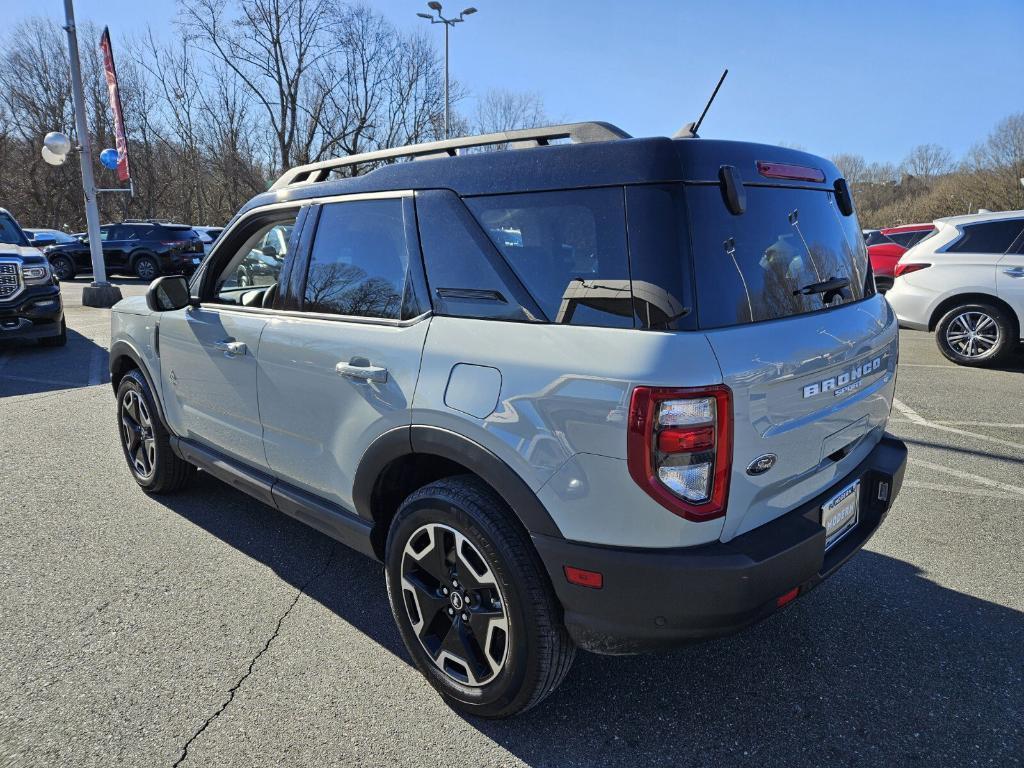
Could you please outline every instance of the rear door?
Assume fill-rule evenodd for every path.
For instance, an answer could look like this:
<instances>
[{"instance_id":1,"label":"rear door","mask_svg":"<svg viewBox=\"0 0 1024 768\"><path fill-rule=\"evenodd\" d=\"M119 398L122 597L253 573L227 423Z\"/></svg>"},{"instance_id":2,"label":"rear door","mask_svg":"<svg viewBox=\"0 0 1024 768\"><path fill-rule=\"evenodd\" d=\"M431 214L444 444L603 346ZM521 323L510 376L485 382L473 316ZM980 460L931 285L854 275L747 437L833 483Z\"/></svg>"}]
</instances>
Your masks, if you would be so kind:
<instances>
[{"instance_id":1,"label":"rear door","mask_svg":"<svg viewBox=\"0 0 1024 768\"><path fill-rule=\"evenodd\" d=\"M1024 329L1024 218L1015 220L1021 230L1015 241L997 265L997 287L998 295L1006 301L1017 313L1018 328ZM1021 330L1021 337L1024 338L1024 330Z\"/></svg>"},{"instance_id":2,"label":"rear door","mask_svg":"<svg viewBox=\"0 0 1024 768\"><path fill-rule=\"evenodd\" d=\"M429 315L411 193L391 194L327 203L320 208L299 305L286 316L273 317L264 330L260 348L259 395L266 456L271 470L282 480L350 510L355 469L369 444L385 431L410 424L410 411L429 321Z\"/></svg>"},{"instance_id":3,"label":"rear door","mask_svg":"<svg viewBox=\"0 0 1024 768\"><path fill-rule=\"evenodd\" d=\"M763 524L824 491L853 469L882 437L892 402L897 352L897 325L890 307L874 290L865 245L855 215L843 216L831 190L760 184L746 186L746 212L735 216L726 209L718 185L687 185L686 195L691 227L699 327L707 333L734 401L734 456L724 540ZM770 470L758 475L753 463L770 453L777 458Z\"/></svg>"}]
</instances>

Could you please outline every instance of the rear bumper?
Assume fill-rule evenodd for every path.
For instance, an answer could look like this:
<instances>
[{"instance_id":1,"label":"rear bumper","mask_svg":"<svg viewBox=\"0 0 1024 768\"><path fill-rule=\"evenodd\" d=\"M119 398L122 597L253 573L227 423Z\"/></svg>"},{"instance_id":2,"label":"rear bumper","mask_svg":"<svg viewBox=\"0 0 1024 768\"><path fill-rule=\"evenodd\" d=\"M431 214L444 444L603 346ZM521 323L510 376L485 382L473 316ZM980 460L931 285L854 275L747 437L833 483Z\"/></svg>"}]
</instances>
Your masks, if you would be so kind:
<instances>
[{"instance_id":1,"label":"rear bumper","mask_svg":"<svg viewBox=\"0 0 1024 768\"><path fill-rule=\"evenodd\" d=\"M60 322L63 316L63 307L59 287L49 285L44 287L34 287L17 298L16 302L8 305L0 304L0 341L12 339L37 339L60 335Z\"/></svg>"},{"instance_id":2,"label":"rear bumper","mask_svg":"<svg viewBox=\"0 0 1024 768\"><path fill-rule=\"evenodd\" d=\"M667 550L623 549L573 543L556 537L532 536L563 607L566 626L578 646L599 653L632 653L677 645L693 640L729 634L757 622L777 609L777 599L797 587L802 595L828 577L859 550L881 524L902 484L907 454L906 445L887 435L857 468L814 500L730 542ZM862 482L860 521L856 528L825 554L825 532L820 523L820 506L847 484L859 478ZM567 565L603 573L603 587L597 590L568 583L562 570Z\"/></svg>"}]
</instances>

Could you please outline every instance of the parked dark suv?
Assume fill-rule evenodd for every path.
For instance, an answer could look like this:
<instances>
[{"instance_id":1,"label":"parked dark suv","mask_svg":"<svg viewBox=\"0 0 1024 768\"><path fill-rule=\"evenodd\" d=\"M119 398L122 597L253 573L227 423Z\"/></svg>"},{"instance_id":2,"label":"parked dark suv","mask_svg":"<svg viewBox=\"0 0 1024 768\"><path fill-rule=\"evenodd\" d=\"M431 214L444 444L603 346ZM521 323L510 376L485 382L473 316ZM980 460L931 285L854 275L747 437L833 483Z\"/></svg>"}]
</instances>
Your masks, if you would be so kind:
<instances>
[{"instance_id":1,"label":"parked dark suv","mask_svg":"<svg viewBox=\"0 0 1024 768\"><path fill-rule=\"evenodd\" d=\"M179 274L192 275L204 256L203 240L190 226L152 221L128 221L120 224L109 224L101 227L102 248L107 271L111 274L131 274L148 281L165 274ZM56 275L62 280L70 280L80 273L92 272L89 244L84 238L78 242L48 247L45 251Z\"/></svg>"}]
</instances>

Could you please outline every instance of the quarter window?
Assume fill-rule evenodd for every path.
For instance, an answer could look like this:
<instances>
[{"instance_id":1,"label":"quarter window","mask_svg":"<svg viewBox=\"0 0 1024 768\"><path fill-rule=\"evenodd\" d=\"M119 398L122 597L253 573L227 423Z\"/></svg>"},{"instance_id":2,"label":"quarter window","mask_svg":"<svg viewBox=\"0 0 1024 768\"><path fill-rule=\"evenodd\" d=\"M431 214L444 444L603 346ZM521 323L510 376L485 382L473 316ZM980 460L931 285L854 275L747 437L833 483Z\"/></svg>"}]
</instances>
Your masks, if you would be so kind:
<instances>
[{"instance_id":1,"label":"quarter window","mask_svg":"<svg viewBox=\"0 0 1024 768\"><path fill-rule=\"evenodd\" d=\"M633 327L634 310L625 237L625 215L622 188L606 188L468 198L466 203L494 244L551 322L606 327Z\"/></svg>"},{"instance_id":2,"label":"quarter window","mask_svg":"<svg viewBox=\"0 0 1024 768\"><path fill-rule=\"evenodd\" d=\"M1012 244L1024 229L1024 219L1010 219L966 225L963 228L963 235L946 250L950 252L1001 254L1006 253Z\"/></svg>"},{"instance_id":3,"label":"quarter window","mask_svg":"<svg viewBox=\"0 0 1024 768\"><path fill-rule=\"evenodd\" d=\"M410 277L404 202L398 198L334 203L322 207L310 258L304 294L304 311L374 318L399 319L414 317L420 311Z\"/></svg>"},{"instance_id":4,"label":"quarter window","mask_svg":"<svg viewBox=\"0 0 1024 768\"><path fill-rule=\"evenodd\" d=\"M294 215L285 219L267 223L255 230L245 241L242 246L224 266L216 283L215 292L220 302L261 307L271 307L276 295L279 278L285 262L294 229L295 219Z\"/></svg>"}]
</instances>

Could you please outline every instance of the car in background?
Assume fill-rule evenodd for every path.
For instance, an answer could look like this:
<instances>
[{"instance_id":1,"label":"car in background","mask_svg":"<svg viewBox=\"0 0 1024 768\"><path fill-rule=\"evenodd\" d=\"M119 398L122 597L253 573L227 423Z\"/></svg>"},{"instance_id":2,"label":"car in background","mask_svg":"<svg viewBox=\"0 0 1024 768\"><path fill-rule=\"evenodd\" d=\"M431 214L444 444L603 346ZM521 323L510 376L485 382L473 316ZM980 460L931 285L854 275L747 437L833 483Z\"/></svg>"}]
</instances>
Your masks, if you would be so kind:
<instances>
[{"instance_id":1,"label":"car in background","mask_svg":"<svg viewBox=\"0 0 1024 768\"><path fill-rule=\"evenodd\" d=\"M223 227L193 226L193 230L198 234L203 242L204 249L204 253L208 254L214 243L223 230Z\"/></svg>"},{"instance_id":2,"label":"car in background","mask_svg":"<svg viewBox=\"0 0 1024 768\"><path fill-rule=\"evenodd\" d=\"M64 346L67 338L60 288L43 254L35 247L31 245L27 236L10 213L0 207L0 340L36 339L44 346Z\"/></svg>"},{"instance_id":3,"label":"car in background","mask_svg":"<svg viewBox=\"0 0 1024 768\"><path fill-rule=\"evenodd\" d=\"M30 242L35 247L42 248L58 244L74 243L76 239L75 235L69 234L62 231L53 229L25 228L24 231Z\"/></svg>"},{"instance_id":4,"label":"car in background","mask_svg":"<svg viewBox=\"0 0 1024 768\"><path fill-rule=\"evenodd\" d=\"M150 281L161 275L178 274L191 275L200 264L204 255L203 241L191 226L165 222L130 220L122 223L103 225L100 230L104 260L108 274L134 275L143 280ZM91 256L87 238L80 238L76 242L50 246L44 251L54 271L60 280L70 280L79 274L92 272Z\"/></svg>"},{"instance_id":5,"label":"car in background","mask_svg":"<svg viewBox=\"0 0 1024 768\"><path fill-rule=\"evenodd\" d=\"M886 296L902 326L919 330L934 331L939 349L945 357L960 365L977 366L999 362L1012 352L1021 340L1024 326L1024 209L944 218L934 221L935 234L921 241L902 255L894 270L894 284Z\"/></svg>"},{"instance_id":6,"label":"car in background","mask_svg":"<svg viewBox=\"0 0 1024 768\"><path fill-rule=\"evenodd\" d=\"M935 231L935 225L930 223L905 225L881 229L875 231L865 239L877 289L883 293L892 287L894 268L900 257L910 248Z\"/></svg>"}]
</instances>

